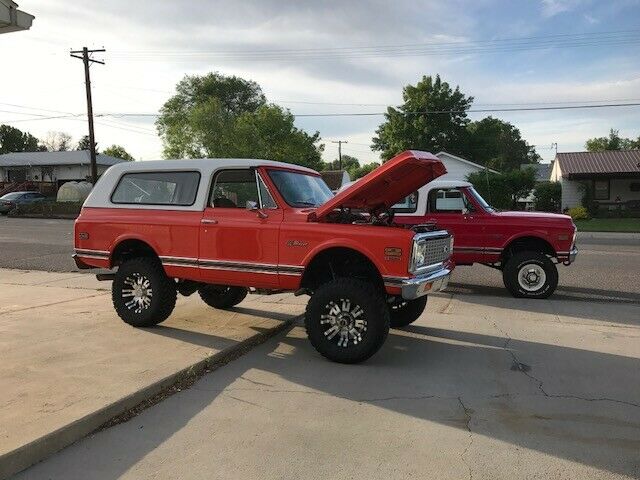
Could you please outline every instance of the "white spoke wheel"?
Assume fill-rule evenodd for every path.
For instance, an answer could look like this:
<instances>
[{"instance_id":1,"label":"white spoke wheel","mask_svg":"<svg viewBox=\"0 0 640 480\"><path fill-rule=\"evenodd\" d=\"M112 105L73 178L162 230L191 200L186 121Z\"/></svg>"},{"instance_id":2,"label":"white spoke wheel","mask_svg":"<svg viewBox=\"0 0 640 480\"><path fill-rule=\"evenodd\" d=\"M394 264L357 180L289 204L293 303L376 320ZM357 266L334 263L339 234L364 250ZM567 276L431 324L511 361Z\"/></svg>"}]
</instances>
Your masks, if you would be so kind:
<instances>
[{"instance_id":1,"label":"white spoke wheel","mask_svg":"<svg viewBox=\"0 0 640 480\"><path fill-rule=\"evenodd\" d=\"M123 321L137 327L143 327L155 325L165 320L174 310L177 295L175 283L165 275L164 270L158 259L147 257L128 260L120 266L112 285L112 300L116 311Z\"/></svg>"},{"instance_id":2,"label":"white spoke wheel","mask_svg":"<svg viewBox=\"0 0 640 480\"><path fill-rule=\"evenodd\" d=\"M388 306L390 314L390 324L392 328L399 328L407 326L417 320L425 310L427 303L428 296L424 296L413 300L406 300L401 297L391 297L388 303Z\"/></svg>"},{"instance_id":3,"label":"white spoke wheel","mask_svg":"<svg viewBox=\"0 0 640 480\"><path fill-rule=\"evenodd\" d=\"M556 266L545 254L539 252L529 251L525 251L514 254L505 264L503 270L503 279L505 286L514 297L523 298L548 298L555 290L558 283L558 274Z\"/></svg>"},{"instance_id":4,"label":"white spoke wheel","mask_svg":"<svg viewBox=\"0 0 640 480\"><path fill-rule=\"evenodd\" d=\"M389 328L389 311L384 301L385 295L366 281L348 278L340 278L323 285L315 291L307 306L305 317L305 325L309 339L318 352L330 360L342 363L357 363L365 360L375 353L383 344L387 336Z\"/></svg>"}]
</instances>

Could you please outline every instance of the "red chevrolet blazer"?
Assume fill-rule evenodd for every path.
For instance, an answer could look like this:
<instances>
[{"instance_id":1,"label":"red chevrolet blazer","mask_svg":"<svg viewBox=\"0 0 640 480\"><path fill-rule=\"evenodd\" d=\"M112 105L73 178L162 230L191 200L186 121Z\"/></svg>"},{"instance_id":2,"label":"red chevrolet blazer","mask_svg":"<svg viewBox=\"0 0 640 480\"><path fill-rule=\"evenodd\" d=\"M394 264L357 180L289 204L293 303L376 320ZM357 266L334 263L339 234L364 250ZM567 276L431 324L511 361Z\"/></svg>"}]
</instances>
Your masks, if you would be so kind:
<instances>
[{"instance_id":1,"label":"red chevrolet blazer","mask_svg":"<svg viewBox=\"0 0 640 480\"><path fill-rule=\"evenodd\" d=\"M291 291L310 295L304 322L312 345L323 355L334 361L349 363L362 361L374 354L384 343L390 325L397 327L411 324L425 309L427 294L445 289L452 269L452 238L448 232L431 227L396 224L390 207L424 184L447 172L436 156L425 152L405 151L359 181L358 185L334 196L317 172L300 166L263 160L216 159L125 162L111 167L103 174L84 204L75 226L75 256L78 267L114 269L114 273L100 277L113 280L112 297L116 312L127 323L139 327L155 325L165 320L175 307L177 293L189 295L197 291L206 304L216 308L230 308L242 301L250 290Z\"/></svg>"}]
</instances>

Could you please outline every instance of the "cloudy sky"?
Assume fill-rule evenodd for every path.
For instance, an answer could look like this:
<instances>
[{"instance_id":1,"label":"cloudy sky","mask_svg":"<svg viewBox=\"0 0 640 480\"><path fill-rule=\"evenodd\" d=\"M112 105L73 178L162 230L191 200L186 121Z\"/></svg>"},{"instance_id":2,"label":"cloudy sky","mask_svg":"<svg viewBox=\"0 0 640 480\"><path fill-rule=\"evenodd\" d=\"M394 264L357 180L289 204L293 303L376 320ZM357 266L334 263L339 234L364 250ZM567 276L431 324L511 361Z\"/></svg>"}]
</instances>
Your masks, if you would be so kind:
<instances>
[{"instance_id":1,"label":"cloudy sky","mask_svg":"<svg viewBox=\"0 0 640 480\"><path fill-rule=\"evenodd\" d=\"M36 16L31 31L1 35L0 120L42 137L49 131L66 131L76 139L87 133L82 62L69 57L70 48L106 48L105 64L91 67L98 147L119 143L139 159L161 158L162 143L155 133L153 115L173 91L175 84L185 75L217 71L258 81L270 101L283 105L298 115L384 111L384 106L401 103L402 86L437 73L475 98L474 109L629 102L640 102L640 0L588 0L360 1L235 1L193 0L186 2L159 0L152 2L122 0L71 2L64 0L19 0L20 8ZM529 143L534 144L545 161L553 159L552 143L557 142L559 151L581 150L587 137L606 135L611 127L632 138L640 136L640 106L617 108L490 113L515 124ZM331 140L348 140L343 151L366 162L379 158L368 146L381 116L299 116L296 125L311 131L319 130L326 145L325 160L336 158L337 148ZM490 114L472 113L474 120Z\"/></svg>"}]
</instances>

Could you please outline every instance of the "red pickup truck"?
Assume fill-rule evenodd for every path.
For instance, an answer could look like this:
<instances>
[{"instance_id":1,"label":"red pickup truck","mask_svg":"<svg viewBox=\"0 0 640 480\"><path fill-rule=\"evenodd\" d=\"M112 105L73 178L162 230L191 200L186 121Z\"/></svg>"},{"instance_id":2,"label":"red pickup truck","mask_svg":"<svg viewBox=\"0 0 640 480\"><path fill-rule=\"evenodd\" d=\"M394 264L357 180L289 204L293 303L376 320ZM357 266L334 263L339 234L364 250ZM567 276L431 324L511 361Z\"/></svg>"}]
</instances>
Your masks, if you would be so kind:
<instances>
[{"instance_id":1,"label":"red pickup truck","mask_svg":"<svg viewBox=\"0 0 640 480\"><path fill-rule=\"evenodd\" d=\"M395 214L395 222L408 225L433 223L453 234L455 242L453 259L456 265L484 264L501 270L505 286L514 297L546 298L554 292L558 283L557 263L568 265L573 262L577 254L576 243L576 228L570 216L538 212L498 211L490 206L468 182L460 181L435 180L425 185L393 207Z\"/></svg>"},{"instance_id":2,"label":"red pickup truck","mask_svg":"<svg viewBox=\"0 0 640 480\"><path fill-rule=\"evenodd\" d=\"M452 237L448 232L427 226L399 225L393 222L392 205L446 171L440 160L427 152L405 151L362 179L356 187L334 196L317 172L296 165L260 160L217 159L126 162L113 166L104 173L88 197L75 224L75 255L77 267L117 269L115 273L100 276L112 280L112 300L116 311L123 321L137 327L153 326L168 318L175 306L177 293L188 295L198 292L204 302L215 308L230 308L242 301L251 289L287 291L310 295L304 320L310 341L321 354L334 361L349 363L362 361L374 354L384 343L390 326L405 326L417 319L426 307L427 294L445 289L452 269Z\"/></svg>"}]
</instances>

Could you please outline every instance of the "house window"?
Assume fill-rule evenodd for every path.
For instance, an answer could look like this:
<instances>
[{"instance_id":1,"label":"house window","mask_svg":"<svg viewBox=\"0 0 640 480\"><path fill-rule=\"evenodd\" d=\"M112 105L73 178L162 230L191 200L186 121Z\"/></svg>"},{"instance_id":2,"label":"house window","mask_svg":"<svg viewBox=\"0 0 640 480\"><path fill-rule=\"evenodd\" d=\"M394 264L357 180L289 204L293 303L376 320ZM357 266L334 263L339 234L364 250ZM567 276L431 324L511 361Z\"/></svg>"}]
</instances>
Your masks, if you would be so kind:
<instances>
[{"instance_id":1,"label":"house window","mask_svg":"<svg viewBox=\"0 0 640 480\"><path fill-rule=\"evenodd\" d=\"M608 200L610 196L610 184L609 180L594 180L594 200Z\"/></svg>"},{"instance_id":2,"label":"house window","mask_svg":"<svg viewBox=\"0 0 640 480\"><path fill-rule=\"evenodd\" d=\"M633 192L640 192L640 182L634 182L630 184L630 191Z\"/></svg>"}]
</instances>

